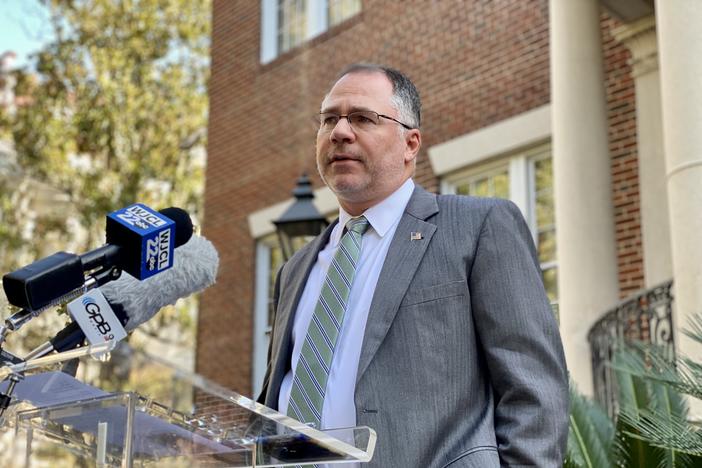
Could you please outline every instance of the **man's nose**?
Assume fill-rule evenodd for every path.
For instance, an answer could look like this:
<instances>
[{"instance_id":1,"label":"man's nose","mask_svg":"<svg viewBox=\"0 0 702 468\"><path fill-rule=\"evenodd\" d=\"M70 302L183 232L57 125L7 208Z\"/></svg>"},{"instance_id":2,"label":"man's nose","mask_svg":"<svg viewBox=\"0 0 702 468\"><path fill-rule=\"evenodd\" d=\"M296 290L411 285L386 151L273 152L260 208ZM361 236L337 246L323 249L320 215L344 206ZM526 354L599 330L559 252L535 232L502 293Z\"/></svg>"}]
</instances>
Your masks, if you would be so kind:
<instances>
[{"instance_id":1,"label":"man's nose","mask_svg":"<svg viewBox=\"0 0 702 468\"><path fill-rule=\"evenodd\" d=\"M347 118L343 117L338 120L335 126L332 130L330 134L330 138L331 142L335 143L342 142L351 142L355 140L355 134Z\"/></svg>"}]
</instances>

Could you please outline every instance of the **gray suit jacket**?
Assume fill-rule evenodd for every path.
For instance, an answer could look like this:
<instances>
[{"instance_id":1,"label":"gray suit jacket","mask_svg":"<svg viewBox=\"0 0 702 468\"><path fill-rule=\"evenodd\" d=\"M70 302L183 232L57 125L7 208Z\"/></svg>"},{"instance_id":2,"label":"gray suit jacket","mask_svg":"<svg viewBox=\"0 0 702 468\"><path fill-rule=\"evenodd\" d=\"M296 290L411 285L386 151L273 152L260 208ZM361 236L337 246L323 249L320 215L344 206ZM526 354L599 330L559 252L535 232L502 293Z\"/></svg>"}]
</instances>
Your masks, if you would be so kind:
<instances>
[{"instance_id":1,"label":"gray suit jacket","mask_svg":"<svg viewBox=\"0 0 702 468\"><path fill-rule=\"evenodd\" d=\"M358 425L374 427L378 436L375 455L368 467L389 468L427 467L560 466L564 455L568 426L568 380L558 328L544 291L531 235L516 205L504 200L430 194L417 186L400 221L380 275L368 317L356 381L355 398ZM280 383L290 366L291 334L295 311L311 268L331 233L331 227L301 250L280 270L276 288L276 312L268 370L259 401L276 409ZM410 240L412 231L422 233L422 240Z\"/></svg>"}]
</instances>

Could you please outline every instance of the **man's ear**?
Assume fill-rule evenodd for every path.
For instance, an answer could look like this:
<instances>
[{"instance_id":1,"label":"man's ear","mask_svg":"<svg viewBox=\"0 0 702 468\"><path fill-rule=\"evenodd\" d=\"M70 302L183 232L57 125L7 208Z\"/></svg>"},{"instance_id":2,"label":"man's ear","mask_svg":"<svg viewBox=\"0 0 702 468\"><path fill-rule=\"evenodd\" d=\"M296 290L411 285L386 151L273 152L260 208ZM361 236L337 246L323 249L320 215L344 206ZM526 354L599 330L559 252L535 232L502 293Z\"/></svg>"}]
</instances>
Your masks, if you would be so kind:
<instances>
[{"instance_id":1,"label":"man's ear","mask_svg":"<svg viewBox=\"0 0 702 468\"><path fill-rule=\"evenodd\" d=\"M413 129L405 132L405 142L406 146L405 155L405 162L409 162L415 159L418 153L421 146L421 134L419 129Z\"/></svg>"}]
</instances>

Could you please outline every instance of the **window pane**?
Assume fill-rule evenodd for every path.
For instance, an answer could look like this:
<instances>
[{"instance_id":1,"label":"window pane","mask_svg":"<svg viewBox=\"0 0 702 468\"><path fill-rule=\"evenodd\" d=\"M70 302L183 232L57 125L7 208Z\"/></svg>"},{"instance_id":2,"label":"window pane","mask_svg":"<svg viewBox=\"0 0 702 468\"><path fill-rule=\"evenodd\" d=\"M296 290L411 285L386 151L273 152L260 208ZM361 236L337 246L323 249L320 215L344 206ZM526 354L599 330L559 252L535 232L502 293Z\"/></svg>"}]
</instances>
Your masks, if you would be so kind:
<instances>
[{"instance_id":1,"label":"window pane","mask_svg":"<svg viewBox=\"0 0 702 468\"><path fill-rule=\"evenodd\" d=\"M270 246L269 284L268 291L268 310L267 329L269 330L273 326L275 313L273 305L273 296L276 277L279 269L284 262L282 252L276 237L273 235L267 238L267 242Z\"/></svg>"},{"instance_id":2,"label":"window pane","mask_svg":"<svg viewBox=\"0 0 702 468\"><path fill-rule=\"evenodd\" d=\"M553 196L551 192L536 195L536 222L537 226L544 228L548 226L553 226L555 222Z\"/></svg>"},{"instance_id":3,"label":"window pane","mask_svg":"<svg viewBox=\"0 0 702 468\"><path fill-rule=\"evenodd\" d=\"M556 260L556 252L555 229L550 230L538 233L538 250L539 260L541 263L552 262Z\"/></svg>"},{"instance_id":4,"label":"window pane","mask_svg":"<svg viewBox=\"0 0 702 468\"><path fill-rule=\"evenodd\" d=\"M333 26L358 13L361 9L361 0L328 0L328 9L329 27Z\"/></svg>"},{"instance_id":5,"label":"window pane","mask_svg":"<svg viewBox=\"0 0 702 468\"><path fill-rule=\"evenodd\" d=\"M543 158L535 161L535 173L536 177L535 184L537 194L543 190L552 191L553 187L552 170L552 158Z\"/></svg>"},{"instance_id":6,"label":"window pane","mask_svg":"<svg viewBox=\"0 0 702 468\"><path fill-rule=\"evenodd\" d=\"M506 157L499 161L500 166L477 172L470 173L453 183L455 194L463 195L482 196L511 199L524 210L527 221L537 245L537 250L545 286L552 305L557 306L557 269L554 204L552 162L549 145L544 145L513 156ZM510 187L518 192L513 194Z\"/></svg>"},{"instance_id":7,"label":"window pane","mask_svg":"<svg viewBox=\"0 0 702 468\"><path fill-rule=\"evenodd\" d=\"M456 194L461 195L470 195L469 185L467 184L460 184L455 187Z\"/></svg>"},{"instance_id":8,"label":"window pane","mask_svg":"<svg viewBox=\"0 0 702 468\"><path fill-rule=\"evenodd\" d=\"M306 9L306 0L278 0L278 53L282 53L298 45L304 41L306 37L307 26Z\"/></svg>"},{"instance_id":9,"label":"window pane","mask_svg":"<svg viewBox=\"0 0 702 468\"><path fill-rule=\"evenodd\" d=\"M275 287L275 282L279 269L284 264L284 260L282 250L280 246L279 240L276 234L270 234L261 240L270 248L270 258L268 283L268 318L267 323L268 329L273 326L274 320L273 296ZM308 236L293 239L293 248L296 252L309 242L314 239L314 236Z\"/></svg>"},{"instance_id":10,"label":"window pane","mask_svg":"<svg viewBox=\"0 0 702 468\"><path fill-rule=\"evenodd\" d=\"M506 172L498 174L494 177L494 191L491 196L505 199L509 198L509 180L508 173Z\"/></svg>"},{"instance_id":11,"label":"window pane","mask_svg":"<svg viewBox=\"0 0 702 468\"><path fill-rule=\"evenodd\" d=\"M467 195L483 197L488 197L509 198L509 175L507 169L504 169L487 175L483 174L477 176L471 177L464 181L456 184L456 193L462 195Z\"/></svg>"},{"instance_id":12,"label":"window pane","mask_svg":"<svg viewBox=\"0 0 702 468\"><path fill-rule=\"evenodd\" d=\"M549 300L552 304L557 302L558 298L557 275L557 269L554 267L542 271L542 275L545 289Z\"/></svg>"},{"instance_id":13,"label":"window pane","mask_svg":"<svg viewBox=\"0 0 702 468\"><path fill-rule=\"evenodd\" d=\"M534 191L533 198L535 203L534 210L535 218L532 225L536 228L537 247L539 260L542 266L544 284L549 298L552 303L557 302L557 281L556 252L555 219L554 210L552 158L541 158L533 160L533 177L532 186Z\"/></svg>"},{"instance_id":14,"label":"window pane","mask_svg":"<svg viewBox=\"0 0 702 468\"><path fill-rule=\"evenodd\" d=\"M485 178L477 181L473 184L472 194L476 196L485 197L490 196L490 192L491 192L489 184L489 179Z\"/></svg>"},{"instance_id":15,"label":"window pane","mask_svg":"<svg viewBox=\"0 0 702 468\"><path fill-rule=\"evenodd\" d=\"M539 259L542 263L547 262L554 262L556 258L555 231L555 223L553 194L552 163L550 158L541 158L533 162L534 172L533 170L534 178L533 185L535 192L534 196L535 204L535 218L534 222L537 233Z\"/></svg>"}]
</instances>

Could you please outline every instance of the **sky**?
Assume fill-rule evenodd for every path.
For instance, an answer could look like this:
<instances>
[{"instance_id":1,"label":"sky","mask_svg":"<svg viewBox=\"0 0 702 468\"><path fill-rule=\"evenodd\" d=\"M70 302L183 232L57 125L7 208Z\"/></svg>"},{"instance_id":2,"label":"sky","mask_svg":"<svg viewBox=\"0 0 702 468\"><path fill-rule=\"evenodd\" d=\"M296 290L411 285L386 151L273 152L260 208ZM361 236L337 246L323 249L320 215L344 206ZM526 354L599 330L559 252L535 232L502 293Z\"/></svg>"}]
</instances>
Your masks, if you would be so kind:
<instances>
[{"instance_id":1,"label":"sky","mask_svg":"<svg viewBox=\"0 0 702 468\"><path fill-rule=\"evenodd\" d=\"M46 11L37 0L0 0L0 54L10 50L17 54L16 66L21 67L28 64L28 55L38 50L48 40L49 32L48 17Z\"/></svg>"}]
</instances>

